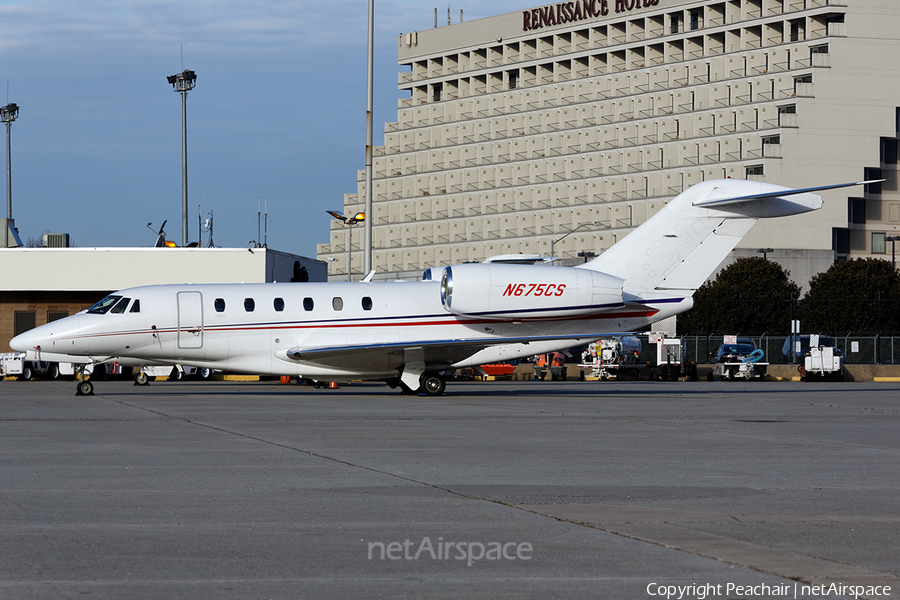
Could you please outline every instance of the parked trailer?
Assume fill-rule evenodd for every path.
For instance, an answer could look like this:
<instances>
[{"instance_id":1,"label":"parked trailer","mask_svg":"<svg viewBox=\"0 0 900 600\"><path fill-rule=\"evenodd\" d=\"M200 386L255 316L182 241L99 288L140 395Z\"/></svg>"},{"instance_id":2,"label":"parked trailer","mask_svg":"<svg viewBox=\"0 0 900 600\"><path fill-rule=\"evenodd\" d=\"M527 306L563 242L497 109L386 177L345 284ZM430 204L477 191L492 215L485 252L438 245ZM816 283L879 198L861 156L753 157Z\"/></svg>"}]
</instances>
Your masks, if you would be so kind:
<instances>
[{"instance_id":1,"label":"parked trailer","mask_svg":"<svg viewBox=\"0 0 900 600\"><path fill-rule=\"evenodd\" d=\"M638 380L642 378L642 372L646 367L639 362L639 358L642 347L640 339L632 335L624 335L602 338L589 344L587 349L583 352L580 366L585 369L590 369L590 376L605 380L610 378L623 379L628 378Z\"/></svg>"},{"instance_id":2,"label":"parked trailer","mask_svg":"<svg viewBox=\"0 0 900 600\"><path fill-rule=\"evenodd\" d=\"M843 370L843 365L844 357L836 352L834 348L825 346L811 346L809 352L804 360L804 372L802 373L804 381L811 381L815 379L832 379L838 381L843 381L844 377Z\"/></svg>"},{"instance_id":3,"label":"parked trailer","mask_svg":"<svg viewBox=\"0 0 900 600\"><path fill-rule=\"evenodd\" d=\"M656 365L649 364L651 375L654 379L675 381L682 377L688 378L692 381L698 381L696 361L684 361L684 346L681 338L667 338L661 333L650 333L649 342L656 345Z\"/></svg>"},{"instance_id":4,"label":"parked trailer","mask_svg":"<svg viewBox=\"0 0 900 600\"><path fill-rule=\"evenodd\" d=\"M769 363L760 361L764 352L758 349L740 361L716 363L714 371L707 377L711 381L715 379L723 379L732 380L736 379L757 380L761 381L765 379Z\"/></svg>"}]
</instances>

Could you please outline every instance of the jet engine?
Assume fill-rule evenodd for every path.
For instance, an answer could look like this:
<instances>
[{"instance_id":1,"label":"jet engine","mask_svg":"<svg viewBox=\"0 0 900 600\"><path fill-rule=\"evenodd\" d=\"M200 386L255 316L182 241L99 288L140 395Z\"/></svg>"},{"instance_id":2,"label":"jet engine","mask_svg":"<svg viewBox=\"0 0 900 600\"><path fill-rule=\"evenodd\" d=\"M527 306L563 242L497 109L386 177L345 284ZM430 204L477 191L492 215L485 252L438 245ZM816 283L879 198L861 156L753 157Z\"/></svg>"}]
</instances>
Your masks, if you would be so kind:
<instances>
[{"instance_id":1,"label":"jet engine","mask_svg":"<svg viewBox=\"0 0 900 600\"><path fill-rule=\"evenodd\" d=\"M444 308L452 314L464 316L505 318L509 320L581 316L610 311L623 305L622 279L604 273L583 269L544 266L481 263L457 265L444 268L441 280L441 298Z\"/></svg>"}]
</instances>

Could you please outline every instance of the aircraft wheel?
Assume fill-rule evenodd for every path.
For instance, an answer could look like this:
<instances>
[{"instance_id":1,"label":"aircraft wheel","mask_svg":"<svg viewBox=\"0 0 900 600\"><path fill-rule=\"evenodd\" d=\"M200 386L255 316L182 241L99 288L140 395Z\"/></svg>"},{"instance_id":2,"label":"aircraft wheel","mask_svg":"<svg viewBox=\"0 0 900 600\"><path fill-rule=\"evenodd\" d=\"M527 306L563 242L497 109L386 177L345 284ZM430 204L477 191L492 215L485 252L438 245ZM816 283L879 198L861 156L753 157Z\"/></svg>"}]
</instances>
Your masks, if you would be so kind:
<instances>
[{"instance_id":1,"label":"aircraft wheel","mask_svg":"<svg viewBox=\"0 0 900 600\"><path fill-rule=\"evenodd\" d=\"M77 391L76 395L88 396L93 395L93 383L89 380L83 380L78 383L77 387Z\"/></svg>"},{"instance_id":2,"label":"aircraft wheel","mask_svg":"<svg viewBox=\"0 0 900 600\"><path fill-rule=\"evenodd\" d=\"M425 374L421 380L421 387L427 396L439 396L444 393L446 386L445 380L438 374Z\"/></svg>"},{"instance_id":3,"label":"aircraft wheel","mask_svg":"<svg viewBox=\"0 0 900 600\"><path fill-rule=\"evenodd\" d=\"M201 380L207 380L210 378L212 371L210 368L199 368L197 372L198 376Z\"/></svg>"},{"instance_id":4,"label":"aircraft wheel","mask_svg":"<svg viewBox=\"0 0 900 600\"><path fill-rule=\"evenodd\" d=\"M22 380L27 381L31 380L33 377L33 371L31 367L27 366L26 365L23 369L21 377Z\"/></svg>"},{"instance_id":5,"label":"aircraft wheel","mask_svg":"<svg viewBox=\"0 0 900 600\"><path fill-rule=\"evenodd\" d=\"M143 372L139 372L135 377L135 385L144 386L149 385L149 376Z\"/></svg>"}]
</instances>

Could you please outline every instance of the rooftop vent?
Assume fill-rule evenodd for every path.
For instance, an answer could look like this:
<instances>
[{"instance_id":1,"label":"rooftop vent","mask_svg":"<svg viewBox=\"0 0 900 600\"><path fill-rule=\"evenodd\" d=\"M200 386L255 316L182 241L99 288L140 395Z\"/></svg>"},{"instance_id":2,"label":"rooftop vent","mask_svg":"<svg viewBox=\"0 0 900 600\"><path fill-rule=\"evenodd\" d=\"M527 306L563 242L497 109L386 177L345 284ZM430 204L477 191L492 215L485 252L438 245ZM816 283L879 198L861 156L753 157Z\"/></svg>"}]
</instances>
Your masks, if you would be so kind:
<instances>
[{"instance_id":1,"label":"rooftop vent","mask_svg":"<svg viewBox=\"0 0 900 600\"><path fill-rule=\"evenodd\" d=\"M68 233L45 233L42 237L42 247L47 248L68 248L70 244L69 235Z\"/></svg>"}]
</instances>

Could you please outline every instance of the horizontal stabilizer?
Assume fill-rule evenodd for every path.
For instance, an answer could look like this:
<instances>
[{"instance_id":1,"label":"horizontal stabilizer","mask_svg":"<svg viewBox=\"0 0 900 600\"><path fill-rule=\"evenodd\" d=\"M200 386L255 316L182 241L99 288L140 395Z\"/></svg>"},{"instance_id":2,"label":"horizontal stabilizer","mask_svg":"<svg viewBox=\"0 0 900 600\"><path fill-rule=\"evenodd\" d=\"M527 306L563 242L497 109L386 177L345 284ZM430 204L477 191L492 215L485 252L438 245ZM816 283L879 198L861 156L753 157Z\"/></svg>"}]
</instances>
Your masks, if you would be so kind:
<instances>
[{"instance_id":1,"label":"horizontal stabilizer","mask_svg":"<svg viewBox=\"0 0 900 600\"><path fill-rule=\"evenodd\" d=\"M748 201L779 198L796 195L821 191L874 183L885 181L884 179L857 182L837 184L800 189L790 188L785 188L782 190L768 191L764 193L738 196L727 196L719 197L718 190L714 190L707 198L695 201L691 204L696 207L716 207L716 208L744 203Z\"/></svg>"}]
</instances>

